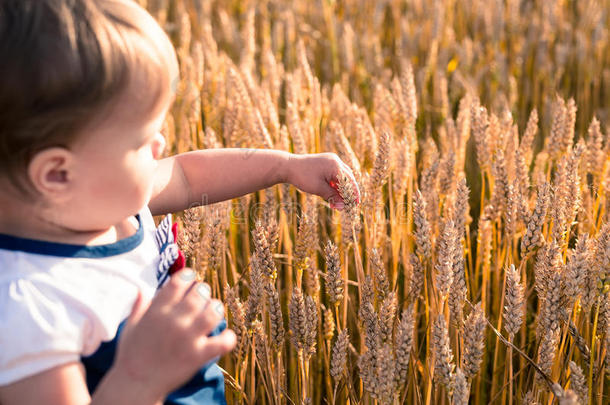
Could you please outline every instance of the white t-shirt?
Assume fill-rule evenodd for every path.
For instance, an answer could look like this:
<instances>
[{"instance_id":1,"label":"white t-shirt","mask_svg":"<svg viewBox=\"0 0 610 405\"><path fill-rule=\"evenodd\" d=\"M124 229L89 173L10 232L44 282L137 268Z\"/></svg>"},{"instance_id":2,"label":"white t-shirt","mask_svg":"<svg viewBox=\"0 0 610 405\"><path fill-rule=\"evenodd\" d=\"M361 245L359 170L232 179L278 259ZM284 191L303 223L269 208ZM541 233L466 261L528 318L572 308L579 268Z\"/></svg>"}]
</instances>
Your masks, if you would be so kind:
<instances>
[{"instance_id":1,"label":"white t-shirt","mask_svg":"<svg viewBox=\"0 0 610 405\"><path fill-rule=\"evenodd\" d=\"M129 314L139 291L146 299L152 299L157 289L167 278L169 269L179 253L171 231L171 217L167 216L156 229L150 210L146 208L137 215L138 229L134 235L115 243L99 246L79 246L23 239L0 234L0 385L5 385L60 365L76 361L95 352L102 342L112 340L119 325Z\"/></svg>"}]
</instances>

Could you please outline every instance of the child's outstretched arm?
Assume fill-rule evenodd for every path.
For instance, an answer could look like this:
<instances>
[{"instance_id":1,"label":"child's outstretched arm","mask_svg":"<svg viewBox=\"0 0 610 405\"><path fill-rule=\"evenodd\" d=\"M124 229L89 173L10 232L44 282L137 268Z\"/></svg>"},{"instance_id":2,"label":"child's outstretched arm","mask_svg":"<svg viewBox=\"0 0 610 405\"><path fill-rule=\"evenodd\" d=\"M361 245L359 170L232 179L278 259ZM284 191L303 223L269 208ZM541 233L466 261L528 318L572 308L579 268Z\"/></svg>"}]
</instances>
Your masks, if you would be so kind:
<instances>
[{"instance_id":1,"label":"child's outstretched arm","mask_svg":"<svg viewBox=\"0 0 610 405\"><path fill-rule=\"evenodd\" d=\"M223 304L209 297L209 287L193 281L195 277L193 270L183 270L172 277L149 305L138 298L120 340L113 366L104 378L91 398L87 389L83 366L79 363L72 363L57 367L0 388L0 405L32 405L36 404L63 405L107 405L138 404L147 405L160 404L169 393L187 380L203 365L232 349L236 340L234 333L228 329L216 336L207 337L223 317Z\"/></svg>"},{"instance_id":2,"label":"child's outstretched arm","mask_svg":"<svg viewBox=\"0 0 610 405\"><path fill-rule=\"evenodd\" d=\"M335 180L341 170L353 179L352 171L334 153L307 154L299 155L277 150L224 148L195 151L160 160L153 197L149 206L153 214L157 215L182 210L195 205L203 205L237 197L284 182L292 184L304 192L315 194L330 202L333 207L340 208L341 198L336 190L330 184L331 180ZM357 190L355 179L354 186Z\"/></svg>"}]
</instances>

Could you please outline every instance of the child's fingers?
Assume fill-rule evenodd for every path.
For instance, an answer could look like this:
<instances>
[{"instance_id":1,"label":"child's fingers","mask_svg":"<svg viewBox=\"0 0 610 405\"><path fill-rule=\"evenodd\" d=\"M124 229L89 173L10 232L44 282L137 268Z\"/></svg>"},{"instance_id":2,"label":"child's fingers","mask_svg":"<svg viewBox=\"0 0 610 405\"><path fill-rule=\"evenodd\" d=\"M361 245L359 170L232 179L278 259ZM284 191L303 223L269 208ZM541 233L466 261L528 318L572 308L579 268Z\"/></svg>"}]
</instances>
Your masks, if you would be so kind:
<instances>
[{"instance_id":1,"label":"child's fingers","mask_svg":"<svg viewBox=\"0 0 610 405\"><path fill-rule=\"evenodd\" d=\"M351 181L353 185L354 191L356 195L356 200L359 204L360 200L360 191L358 185L358 184L353 173L353 172L349 166L343 162L341 162L342 164L343 169L347 174Z\"/></svg>"},{"instance_id":2,"label":"child's fingers","mask_svg":"<svg viewBox=\"0 0 610 405\"><path fill-rule=\"evenodd\" d=\"M236 344L236 335L232 330L226 329L217 336L202 338L200 342L200 350L199 354L201 359L204 361L208 361L216 357L224 355L233 349Z\"/></svg>"},{"instance_id":3,"label":"child's fingers","mask_svg":"<svg viewBox=\"0 0 610 405\"><path fill-rule=\"evenodd\" d=\"M223 318L224 314L224 307L221 301L214 299L209 301L205 308L202 311L198 312L192 321L193 326L199 335L208 336L219 324Z\"/></svg>"},{"instance_id":4,"label":"child's fingers","mask_svg":"<svg viewBox=\"0 0 610 405\"><path fill-rule=\"evenodd\" d=\"M196 282L196 274L191 268L186 268L174 274L170 277L170 281L165 285L161 289L157 295L156 299L166 304L171 305L175 304L182 300L187 292L193 287Z\"/></svg>"},{"instance_id":5,"label":"child's fingers","mask_svg":"<svg viewBox=\"0 0 610 405\"><path fill-rule=\"evenodd\" d=\"M198 283L184 293L184 298L177 304L174 311L178 316L183 314L189 317L194 317L199 315L207 306L211 298L211 289L207 283Z\"/></svg>"},{"instance_id":6,"label":"child's fingers","mask_svg":"<svg viewBox=\"0 0 610 405\"><path fill-rule=\"evenodd\" d=\"M359 188L352 171L345 163L341 162L340 165L339 172L334 178L329 181L328 185L330 189L327 199L329 201L331 208L342 210L344 206L344 201L343 196L339 193L338 180L340 176L340 173L344 173L352 184L357 203L361 202L360 201L360 192Z\"/></svg>"},{"instance_id":7,"label":"child's fingers","mask_svg":"<svg viewBox=\"0 0 610 405\"><path fill-rule=\"evenodd\" d=\"M344 207L344 203L342 198L338 192L336 191L332 191L330 195L325 199L328 201L331 208L334 209L342 210Z\"/></svg>"}]
</instances>

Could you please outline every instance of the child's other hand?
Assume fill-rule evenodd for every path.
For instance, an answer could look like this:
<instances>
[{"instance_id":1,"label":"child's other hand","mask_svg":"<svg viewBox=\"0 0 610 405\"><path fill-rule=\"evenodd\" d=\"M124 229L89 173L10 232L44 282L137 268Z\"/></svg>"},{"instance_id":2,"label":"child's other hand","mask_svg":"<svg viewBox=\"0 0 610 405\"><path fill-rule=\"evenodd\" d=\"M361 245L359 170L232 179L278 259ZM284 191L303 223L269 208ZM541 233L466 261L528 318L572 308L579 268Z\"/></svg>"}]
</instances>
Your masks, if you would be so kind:
<instances>
[{"instance_id":1,"label":"child's other hand","mask_svg":"<svg viewBox=\"0 0 610 405\"><path fill-rule=\"evenodd\" d=\"M360 201L360 194L357 183L351 170L335 153L320 153L318 154L308 154L300 155L292 154L289 160L287 181L295 186L302 191L320 196L329 202L331 207L340 210L345 206L342 198L337 189L338 174L343 171L353 183L357 200Z\"/></svg>"},{"instance_id":2,"label":"child's other hand","mask_svg":"<svg viewBox=\"0 0 610 405\"><path fill-rule=\"evenodd\" d=\"M141 296L137 299L119 344L114 368L120 368L120 374L141 385L145 391L154 390L156 398L163 398L171 391L187 381L200 368L211 360L228 352L235 346L236 336L232 331L227 329L218 336L208 337L224 317L224 308L222 302L211 298L209 285L195 281L195 273L189 269L185 269L172 276L170 280L150 303L143 303Z\"/></svg>"}]
</instances>

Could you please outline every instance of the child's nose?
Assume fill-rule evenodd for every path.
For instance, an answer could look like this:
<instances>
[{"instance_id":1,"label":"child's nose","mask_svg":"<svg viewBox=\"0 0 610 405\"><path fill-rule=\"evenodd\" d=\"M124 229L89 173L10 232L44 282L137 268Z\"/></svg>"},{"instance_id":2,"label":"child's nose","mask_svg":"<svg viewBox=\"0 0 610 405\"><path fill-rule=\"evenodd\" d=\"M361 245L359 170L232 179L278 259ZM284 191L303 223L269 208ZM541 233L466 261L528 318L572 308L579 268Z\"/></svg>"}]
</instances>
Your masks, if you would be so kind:
<instances>
[{"instance_id":1,"label":"child's nose","mask_svg":"<svg viewBox=\"0 0 610 405\"><path fill-rule=\"evenodd\" d=\"M158 132L155 136L153 140L152 152L153 154L154 159L159 159L161 156L165 148L166 142L165 138L162 133Z\"/></svg>"}]
</instances>

